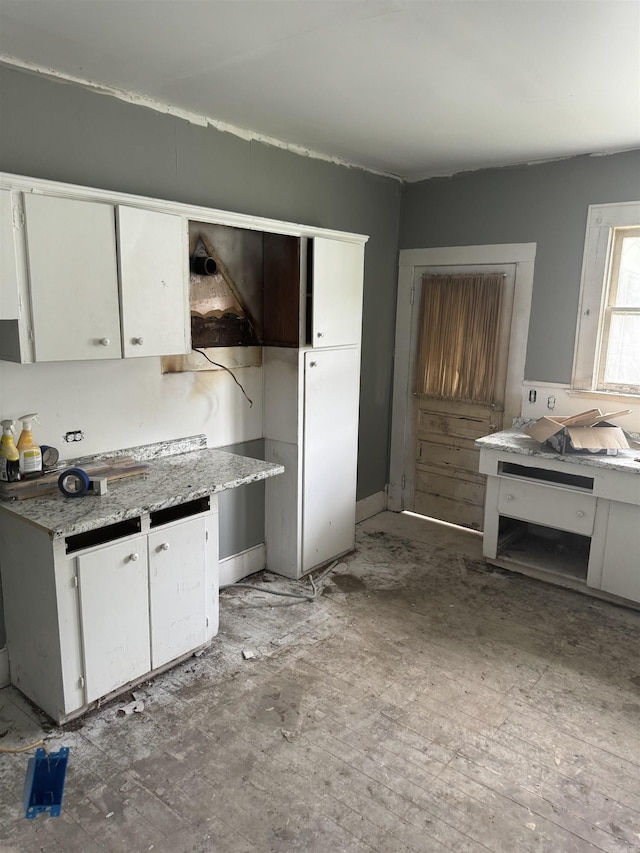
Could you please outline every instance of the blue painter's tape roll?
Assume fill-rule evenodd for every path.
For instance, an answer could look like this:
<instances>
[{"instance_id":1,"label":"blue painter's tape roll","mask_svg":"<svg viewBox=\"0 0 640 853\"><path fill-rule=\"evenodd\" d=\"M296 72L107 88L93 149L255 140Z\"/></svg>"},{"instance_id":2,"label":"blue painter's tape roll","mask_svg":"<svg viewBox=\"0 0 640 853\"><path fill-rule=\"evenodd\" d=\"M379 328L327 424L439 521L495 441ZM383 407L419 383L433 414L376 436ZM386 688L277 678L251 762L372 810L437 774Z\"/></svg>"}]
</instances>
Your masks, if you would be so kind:
<instances>
[{"instance_id":1,"label":"blue painter's tape roll","mask_svg":"<svg viewBox=\"0 0 640 853\"><path fill-rule=\"evenodd\" d=\"M63 495L67 497L78 497L83 495L89 490L90 484L90 479L87 473L81 468L70 468L63 472L58 479L58 486Z\"/></svg>"}]
</instances>

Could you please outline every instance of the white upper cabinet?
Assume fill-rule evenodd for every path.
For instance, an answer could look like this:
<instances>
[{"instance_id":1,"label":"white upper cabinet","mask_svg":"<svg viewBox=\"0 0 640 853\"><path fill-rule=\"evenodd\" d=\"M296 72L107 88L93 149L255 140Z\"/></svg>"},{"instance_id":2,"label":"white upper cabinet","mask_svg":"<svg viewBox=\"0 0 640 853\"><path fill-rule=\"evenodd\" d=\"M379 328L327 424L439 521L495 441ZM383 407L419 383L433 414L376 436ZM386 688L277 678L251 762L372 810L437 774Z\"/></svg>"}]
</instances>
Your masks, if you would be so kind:
<instances>
[{"instance_id":1,"label":"white upper cabinet","mask_svg":"<svg viewBox=\"0 0 640 853\"><path fill-rule=\"evenodd\" d=\"M192 350L190 304L189 222L216 229L257 232L262 248L261 284L263 292L262 340L263 346L320 349L361 345L364 250L364 236L317 229L160 200L20 176L0 173L0 223L2 246L0 256L0 359L18 362L42 362L188 354Z\"/></svg>"},{"instance_id":2,"label":"white upper cabinet","mask_svg":"<svg viewBox=\"0 0 640 853\"><path fill-rule=\"evenodd\" d=\"M118 254L122 316L122 344L124 357L185 353L190 351L188 295L188 247L186 237L186 224L181 216L122 206L116 208L118 231Z\"/></svg>"},{"instance_id":3,"label":"white upper cabinet","mask_svg":"<svg viewBox=\"0 0 640 853\"><path fill-rule=\"evenodd\" d=\"M364 244L315 236L313 243L312 266L313 272L313 290L312 347L331 347L345 345L359 345L361 339L364 256Z\"/></svg>"},{"instance_id":4,"label":"white upper cabinet","mask_svg":"<svg viewBox=\"0 0 640 853\"><path fill-rule=\"evenodd\" d=\"M15 238L15 221L20 221L19 210L14 207L13 195L9 189L0 189L0 359L20 362L29 360L31 352L25 313L28 307L28 301L21 289L18 252L19 242ZM25 330L21 336L21 327Z\"/></svg>"},{"instance_id":5,"label":"white upper cabinet","mask_svg":"<svg viewBox=\"0 0 640 853\"><path fill-rule=\"evenodd\" d=\"M73 198L54 194L2 189L0 195L2 238L0 294L0 358L20 362L72 361L183 354L191 351L189 304L188 248L185 216L112 203L111 199Z\"/></svg>"},{"instance_id":6,"label":"white upper cabinet","mask_svg":"<svg viewBox=\"0 0 640 853\"><path fill-rule=\"evenodd\" d=\"M120 358L121 349L114 213L111 205L90 201L26 194L24 199L26 239L34 339L35 361L49 361Z\"/></svg>"}]
</instances>

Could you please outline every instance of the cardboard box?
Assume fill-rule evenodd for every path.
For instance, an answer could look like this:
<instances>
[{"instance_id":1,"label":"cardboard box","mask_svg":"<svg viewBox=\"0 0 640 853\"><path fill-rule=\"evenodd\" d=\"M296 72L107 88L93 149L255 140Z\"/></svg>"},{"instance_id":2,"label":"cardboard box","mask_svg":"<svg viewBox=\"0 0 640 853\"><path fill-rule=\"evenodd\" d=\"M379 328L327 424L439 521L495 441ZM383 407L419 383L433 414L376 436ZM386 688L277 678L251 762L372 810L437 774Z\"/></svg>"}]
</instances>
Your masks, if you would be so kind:
<instances>
[{"instance_id":1,"label":"cardboard box","mask_svg":"<svg viewBox=\"0 0 640 853\"><path fill-rule=\"evenodd\" d=\"M524 431L541 444L546 444L559 453L581 453L615 455L621 449L628 449L629 445L623 430L609 421L614 418L630 414L631 409L613 413L603 414L600 409L592 409L570 417L546 416L539 419Z\"/></svg>"}]
</instances>

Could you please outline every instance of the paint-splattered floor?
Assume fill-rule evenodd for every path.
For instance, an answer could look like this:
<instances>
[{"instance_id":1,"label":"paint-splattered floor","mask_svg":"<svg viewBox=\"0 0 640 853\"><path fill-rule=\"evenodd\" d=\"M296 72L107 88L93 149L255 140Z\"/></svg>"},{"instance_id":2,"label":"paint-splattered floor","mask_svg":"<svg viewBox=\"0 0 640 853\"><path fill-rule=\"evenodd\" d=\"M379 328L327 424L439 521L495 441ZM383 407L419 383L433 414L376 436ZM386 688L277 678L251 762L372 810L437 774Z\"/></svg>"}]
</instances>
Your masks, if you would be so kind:
<instances>
[{"instance_id":1,"label":"paint-splattered floor","mask_svg":"<svg viewBox=\"0 0 640 853\"><path fill-rule=\"evenodd\" d=\"M52 751L65 744L71 750L62 816L24 820L20 802L28 755L0 755L0 851L206 853L381 851L388 853L444 851L527 853L640 851L640 613L484 566L479 536L409 516L384 513L358 526L357 551L340 562L317 601L298 604L245 590L229 590L222 595L220 635L206 652L136 690L139 712L124 714L120 709L133 699L130 694L62 729L43 727L43 718L11 687L0 692L0 744L10 747L46 737ZM263 574L255 580L291 591L295 583Z\"/></svg>"}]
</instances>

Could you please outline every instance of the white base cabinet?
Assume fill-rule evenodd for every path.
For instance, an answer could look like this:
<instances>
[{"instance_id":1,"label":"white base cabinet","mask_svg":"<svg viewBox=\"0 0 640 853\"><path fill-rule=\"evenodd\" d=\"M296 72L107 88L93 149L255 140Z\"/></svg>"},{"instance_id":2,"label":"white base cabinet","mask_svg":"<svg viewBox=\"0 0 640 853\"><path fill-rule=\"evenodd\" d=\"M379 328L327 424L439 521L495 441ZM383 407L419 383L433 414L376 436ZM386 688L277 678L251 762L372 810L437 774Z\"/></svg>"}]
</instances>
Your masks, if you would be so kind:
<instances>
[{"instance_id":1,"label":"white base cabinet","mask_svg":"<svg viewBox=\"0 0 640 853\"><path fill-rule=\"evenodd\" d=\"M637 470L616 468L616 457L611 457L610 465L603 456L591 465L586 457L528 455L488 448L485 443L500 440L501 433L480 440L480 471L487 475L483 553L488 562L561 585L604 597L614 596L627 602L640 603L640 479Z\"/></svg>"},{"instance_id":2,"label":"white base cabinet","mask_svg":"<svg viewBox=\"0 0 640 853\"><path fill-rule=\"evenodd\" d=\"M218 542L217 495L212 497L142 516L97 531L51 542L46 532L0 512L0 537L6 545L1 558L11 682L59 724L83 712L99 699L110 696L196 650L218 633ZM91 537L104 540L98 546L90 543ZM176 520L165 521L166 512ZM137 526L140 532L126 533Z\"/></svg>"}]
</instances>

